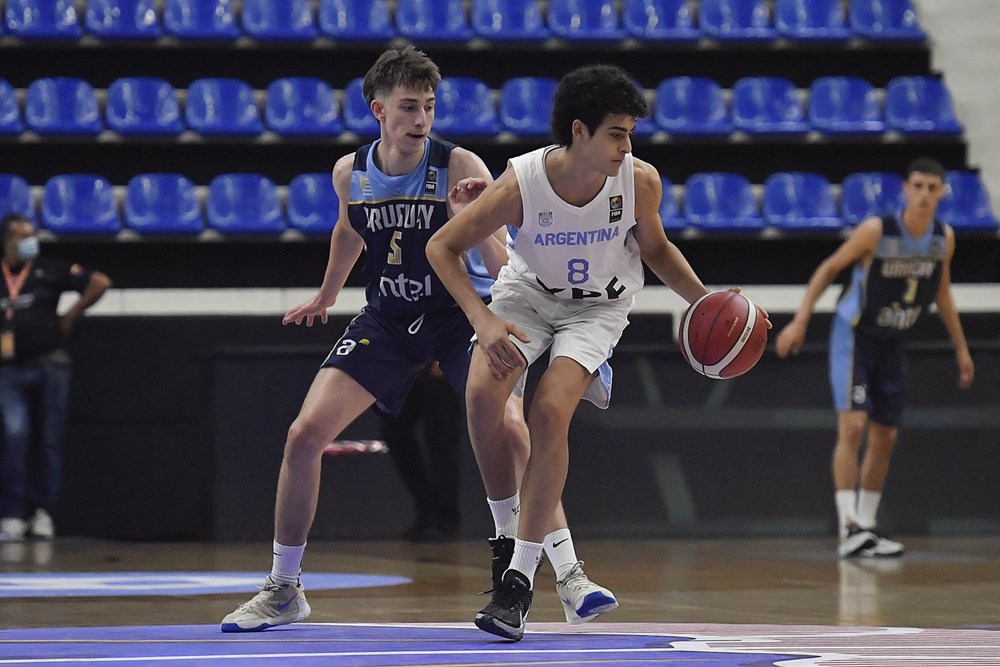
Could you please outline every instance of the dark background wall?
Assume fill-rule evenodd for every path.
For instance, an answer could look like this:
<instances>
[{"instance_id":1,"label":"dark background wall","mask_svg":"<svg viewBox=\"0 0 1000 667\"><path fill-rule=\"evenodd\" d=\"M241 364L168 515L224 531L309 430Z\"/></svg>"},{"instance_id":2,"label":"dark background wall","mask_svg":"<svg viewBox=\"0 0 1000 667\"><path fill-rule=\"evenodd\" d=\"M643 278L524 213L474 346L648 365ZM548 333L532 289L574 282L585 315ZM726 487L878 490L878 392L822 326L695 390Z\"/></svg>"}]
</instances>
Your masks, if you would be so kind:
<instances>
[{"instance_id":1,"label":"dark background wall","mask_svg":"<svg viewBox=\"0 0 1000 667\"><path fill-rule=\"evenodd\" d=\"M70 429L66 444L64 496L57 515L63 533L133 539L270 539L275 485L284 437L321 360L348 320L342 317L314 329L281 327L278 317L93 317L82 320L72 343L76 360ZM672 341L669 316L637 315L616 352L614 401L608 412L582 405L571 430L571 470L565 497L577 535L823 534L832 530L833 510L829 465L835 423L826 382L825 347L826 317L815 317L806 351L793 361L780 361L770 353L747 376L727 381L707 380L686 367ZM926 323L911 347L908 410L883 505L888 529L907 533L996 530L1000 507L994 476L1000 462L1000 417L996 409L1000 367L1000 317L986 314L965 316L977 369L976 387L966 393L955 388L954 359L937 320ZM312 538L392 537L413 518L407 495L385 455L326 457L319 513ZM465 535L480 536L491 522L470 448L465 449L462 485ZM375 417L364 415L343 437L377 438ZM778 326L788 315L774 313Z\"/></svg>"}]
</instances>

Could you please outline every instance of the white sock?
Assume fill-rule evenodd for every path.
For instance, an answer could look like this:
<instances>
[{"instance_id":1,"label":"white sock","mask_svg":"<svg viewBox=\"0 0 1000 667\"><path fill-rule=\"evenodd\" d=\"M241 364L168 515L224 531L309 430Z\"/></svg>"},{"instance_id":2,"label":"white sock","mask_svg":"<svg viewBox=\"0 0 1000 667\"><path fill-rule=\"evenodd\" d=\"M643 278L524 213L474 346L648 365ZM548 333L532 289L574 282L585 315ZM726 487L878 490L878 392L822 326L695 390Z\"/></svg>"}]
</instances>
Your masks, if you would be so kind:
<instances>
[{"instance_id":1,"label":"white sock","mask_svg":"<svg viewBox=\"0 0 1000 667\"><path fill-rule=\"evenodd\" d=\"M879 491L873 491L862 489L858 492L857 511L857 520L859 525L865 528L874 528L877 524L876 517L882 493Z\"/></svg>"},{"instance_id":2,"label":"white sock","mask_svg":"<svg viewBox=\"0 0 1000 667\"><path fill-rule=\"evenodd\" d=\"M531 587L533 587L533 579L544 545L541 543L536 543L515 539L515 545L512 558L511 563L508 569L516 570L524 575L527 579Z\"/></svg>"},{"instance_id":3,"label":"white sock","mask_svg":"<svg viewBox=\"0 0 1000 667\"><path fill-rule=\"evenodd\" d=\"M545 536L543 544L545 552L556 574L557 581L563 579L578 562L572 538L568 528L564 528L552 532Z\"/></svg>"},{"instance_id":4,"label":"white sock","mask_svg":"<svg viewBox=\"0 0 1000 667\"><path fill-rule=\"evenodd\" d=\"M854 490L837 490L835 493L835 502L837 511L839 528L842 535L846 534L847 526L852 523L857 523L856 515L857 499L857 492Z\"/></svg>"},{"instance_id":5,"label":"white sock","mask_svg":"<svg viewBox=\"0 0 1000 667\"><path fill-rule=\"evenodd\" d=\"M512 497L501 500L492 500L487 498L490 509L494 519L496 532L495 537L504 536L514 538L517 536L520 507L519 493L515 493Z\"/></svg>"},{"instance_id":6,"label":"white sock","mask_svg":"<svg viewBox=\"0 0 1000 667\"><path fill-rule=\"evenodd\" d=\"M286 546L273 541L273 556L271 578L277 582L294 584L298 581L301 570L301 565L306 544L298 546Z\"/></svg>"}]
</instances>

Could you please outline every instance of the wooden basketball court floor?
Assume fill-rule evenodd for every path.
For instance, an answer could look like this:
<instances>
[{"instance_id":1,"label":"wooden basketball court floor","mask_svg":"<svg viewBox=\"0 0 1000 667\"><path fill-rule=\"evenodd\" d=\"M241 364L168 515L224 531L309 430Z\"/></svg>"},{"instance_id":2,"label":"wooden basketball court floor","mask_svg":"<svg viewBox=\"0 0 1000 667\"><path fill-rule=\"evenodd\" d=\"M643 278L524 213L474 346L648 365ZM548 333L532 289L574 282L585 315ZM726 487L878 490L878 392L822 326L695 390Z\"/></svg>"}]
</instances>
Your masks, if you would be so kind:
<instances>
[{"instance_id":1,"label":"wooden basketball court floor","mask_svg":"<svg viewBox=\"0 0 1000 667\"><path fill-rule=\"evenodd\" d=\"M896 560L837 560L832 539L578 540L577 549L590 577L615 591L622 606L591 623L566 625L548 565L535 577L536 593L523 642L504 642L475 628L470 621L488 598L476 594L489 586L489 553L485 540L416 545L397 541L310 543L306 555L304 581L313 611L309 621L259 633L221 634L219 619L253 594L270 565L270 544L136 543L60 537L52 542L0 543L0 665L449 665L795 665L851 666L1000 665L1000 536L907 538L908 554Z\"/></svg>"}]
</instances>

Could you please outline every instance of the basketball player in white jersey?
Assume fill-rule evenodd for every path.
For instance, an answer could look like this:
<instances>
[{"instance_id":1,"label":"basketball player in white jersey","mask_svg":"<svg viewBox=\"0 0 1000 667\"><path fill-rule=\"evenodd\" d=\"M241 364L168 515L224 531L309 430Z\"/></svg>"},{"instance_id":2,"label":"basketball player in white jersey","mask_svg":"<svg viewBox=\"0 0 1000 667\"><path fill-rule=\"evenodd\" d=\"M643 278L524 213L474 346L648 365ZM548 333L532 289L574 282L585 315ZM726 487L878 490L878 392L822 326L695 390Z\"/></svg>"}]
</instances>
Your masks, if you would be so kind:
<instances>
[{"instance_id":1,"label":"basketball player in white jersey","mask_svg":"<svg viewBox=\"0 0 1000 667\"><path fill-rule=\"evenodd\" d=\"M568 466L568 426L578 404L584 396L604 409L610 397L610 368L606 363L625 326L635 293L643 286L643 261L663 282L690 303L708 292L679 250L666 239L658 212L663 187L657 169L631 155L631 136L638 118L648 115L647 104L627 73L619 68L604 65L579 68L563 78L553 100L552 127L557 144L512 159L501 177L436 233L426 246L427 256L438 276L467 315L477 334L466 392L470 435L481 468L491 465L490 452L502 452L504 403L522 381L526 368L551 347L550 362L537 388L527 417L532 448L520 490L520 524L512 561L489 605L475 617L482 630L513 640L521 639L532 595L533 575L547 537L546 528L563 492ZM461 258L462 254L505 225L510 230L509 259L492 289L492 303L488 307L474 290ZM588 593L579 613L594 615L618 606L613 597L598 590ZM575 563L556 574L561 598L573 596ZM513 488L491 492L491 498L518 491Z\"/></svg>"}]
</instances>

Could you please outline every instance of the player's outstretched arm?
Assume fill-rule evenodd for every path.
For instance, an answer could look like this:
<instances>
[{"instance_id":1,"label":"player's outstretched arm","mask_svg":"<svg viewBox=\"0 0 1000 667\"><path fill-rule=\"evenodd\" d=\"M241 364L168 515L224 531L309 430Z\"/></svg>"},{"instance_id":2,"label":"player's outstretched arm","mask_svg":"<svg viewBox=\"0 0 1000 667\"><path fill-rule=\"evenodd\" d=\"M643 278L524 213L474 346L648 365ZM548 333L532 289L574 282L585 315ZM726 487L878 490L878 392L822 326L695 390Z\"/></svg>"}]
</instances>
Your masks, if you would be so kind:
<instances>
[{"instance_id":1,"label":"player's outstretched arm","mask_svg":"<svg viewBox=\"0 0 1000 667\"><path fill-rule=\"evenodd\" d=\"M967 388L971 386L974 378L974 366L952 293L951 284L950 265L954 253L955 243L954 233L951 227L946 226L946 255L943 262L940 281L935 301L939 315L948 333L954 347L958 372L958 382L960 387Z\"/></svg>"},{"instance_id":2,"label":"player's outstretched arm","mask_svg":"<svg viewBox=\"0 0 1000 667\"><path fill-rule=\"evenodd\" d=\"M666 238L659 212L659 208L662 195L662 182L656 169L644 161L633 157L635 184L635 214L637 223L633 233L639 245L642 260L660 279L664 284L690 303L709 292L678 248Z\"/></svg>"},{"instance_id":3,"label":"player's outstretched arm","mask_svg":"<svg viewBox=\"0 0 1000 667\"><path fill-rule=\"evenodd\" d=\"M817 301L826 289L844 269L865 257L873 255L882 233L881 218L872 216L863 220L840 246L816 268L807 284L806 293L800 306L793 318L778 335L776 341L776 354L783 359L790 354L797 354L804 340L808 324Z\"/></svg>"},{"instance_id":4,"label":"player's outstretched arm","mask_svg":"<svg viewBox=\"0 0 1000 667\"><path fill-rule=\"evenodd\" d=\"M473 204L465 207L431 237L426 246L426 254L436 274L465 313L476 332L479 345L489 358L488 363L495 377L499 380L513 369L523 366L523 358L508 338L511 334L526 342L530 341L519 329L492 314L475 291L462 260L462 254L472 247L492 240L491 236L498 230L510 224L519 226L521 206L519 188L513 171L509 168L498 181L482 193Z\"/></svg>"},{"instance_id":5,"label":"player's outstretched arm","mask_svg":"<svg viewBox=\"0 0 1000 667\"><path fill-rule=\"evenodd\" d=\"M467 206L476 200L494 179L482 159L474 153L460 147L452 149L449 161L449 184L448 197L451 217L459 213ZM491 277L495 279L508 258L505 245L506 237L506 229L498 228L491 238L486 238L476 246Z\"/></svg>"},{"instance_id":6,"label":"player's outstretched arm","mask_svg":"<svg viewBox=\"0 0 1000 667\"><path fill-rule=\"evenodd\" d=\"M283 324L293 323L299 326L304 320L307 326L312 326L315 317L319 316L323 324L327 323L327 309L334 304L364 246L363 238L352 228L348 219L347 209L350 193L350 183L354 155L350 154L338 159L333 171L333 184L339 200L339 208L338 219L331 235L329 258L322 285L316 295L307 301L289 310L282 320Z\"/></svg>"}]
</instances>

